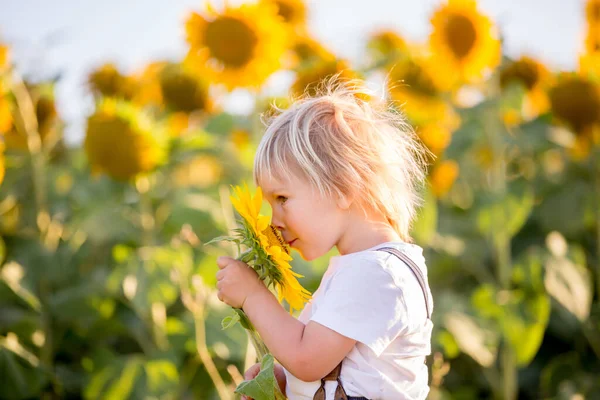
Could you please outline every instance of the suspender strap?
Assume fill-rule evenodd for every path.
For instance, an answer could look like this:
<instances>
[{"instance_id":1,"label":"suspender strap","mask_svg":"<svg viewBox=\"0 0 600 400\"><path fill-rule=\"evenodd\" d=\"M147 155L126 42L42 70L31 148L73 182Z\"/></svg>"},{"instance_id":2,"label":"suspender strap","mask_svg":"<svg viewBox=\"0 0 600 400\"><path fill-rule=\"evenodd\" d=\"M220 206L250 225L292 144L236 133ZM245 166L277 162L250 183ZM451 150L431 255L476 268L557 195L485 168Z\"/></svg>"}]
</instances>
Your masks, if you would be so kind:
<instances>
[{"instance_id":1,"label":"suspender strap","mask_svg":"<svg viewBox=\"0 0 600 400\"><path fill-rule=\"evenodd\" d=\"M421 287L425 302L426 309L428 318L431 318L431 314L429 304L429 297L427 293L427 287L425 278L421 270L413 260L404 253L397 249L387 247L389 248L382 248L377 250L383 251L396 256L402 261L409 267L419 283Z\"/></svg>"},{"instance_id":2,"label":"suspender strap","mask_svg":"<svg viewBox=\"0 0 600 400\"><path fill-rule=\"evenodd\" d=\"M334 398L334 400L347 400L348 398L342 385L340 378L341 371L342 365L341 361L328 375L321 379L321 384L319 388L314 395L313 400L326 400L325 383L327 381L337 381L337 386Z\"/></svg>"}]
</instances>

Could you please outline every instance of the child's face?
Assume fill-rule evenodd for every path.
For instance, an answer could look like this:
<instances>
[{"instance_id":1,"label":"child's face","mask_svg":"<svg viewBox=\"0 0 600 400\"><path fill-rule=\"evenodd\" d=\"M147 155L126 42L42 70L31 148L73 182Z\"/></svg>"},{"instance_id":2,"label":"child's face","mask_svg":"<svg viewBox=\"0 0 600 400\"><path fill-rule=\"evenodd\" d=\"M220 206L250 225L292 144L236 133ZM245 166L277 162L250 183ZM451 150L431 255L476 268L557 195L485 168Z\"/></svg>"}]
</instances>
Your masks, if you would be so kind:
<instances>
[{"instance_id":1,"label":"child's face","mask_svg":"<svg viewBox=\"0 0 600 400\"><path fill-rule=\"evenodd\" d=\"M345 229L348 215L347 210L339 208L338 203L332 199L323 197L305 180L294 176L288 180L263 180L261 184L265 197L272 207L272 222L274 226L281 230L284 240L300 253L305 260L312 260L325 254L338 243Z\"/></svg>"}]
</instances>

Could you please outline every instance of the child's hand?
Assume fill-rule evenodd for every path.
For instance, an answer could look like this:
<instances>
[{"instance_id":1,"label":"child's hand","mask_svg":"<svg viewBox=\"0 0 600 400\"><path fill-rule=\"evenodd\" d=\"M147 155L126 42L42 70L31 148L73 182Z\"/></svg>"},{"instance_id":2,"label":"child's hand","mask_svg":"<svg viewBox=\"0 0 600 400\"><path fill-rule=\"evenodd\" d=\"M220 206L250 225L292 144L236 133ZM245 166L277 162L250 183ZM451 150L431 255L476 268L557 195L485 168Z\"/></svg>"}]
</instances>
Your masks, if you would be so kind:
<instances>
[{"instance_id":1,"label":"child's hand","mask_svg":"<svg viewBox=\"0 0 600 400\"><path fill-rule=\"evenodd\" d=\"M247 298L251 295L263 290L267 290L265 286L260 280L257 273L250 267L247 264L229 257L222 256L217 259L217 264L220 269L216 275L217 281L218 299L235 308L242 308Z\"/></svg>"},{"instance_id":2,"label":"child's hand","mask_svg":"<svg viewBox=\"0 0 600 400\"><path fill-rule=\"evenodd\" d=\"M283 368L280 364L276 363L274 365L274 371L275 377L282 393L285 394L286 390L286 377ZM245 372L244 377L245 380L252 380L257 376L260 371L260 367L261 367L260 363L256 363ZM242 396L240 400L254 400L246 396Z\"/></svg>"}]
</instances>

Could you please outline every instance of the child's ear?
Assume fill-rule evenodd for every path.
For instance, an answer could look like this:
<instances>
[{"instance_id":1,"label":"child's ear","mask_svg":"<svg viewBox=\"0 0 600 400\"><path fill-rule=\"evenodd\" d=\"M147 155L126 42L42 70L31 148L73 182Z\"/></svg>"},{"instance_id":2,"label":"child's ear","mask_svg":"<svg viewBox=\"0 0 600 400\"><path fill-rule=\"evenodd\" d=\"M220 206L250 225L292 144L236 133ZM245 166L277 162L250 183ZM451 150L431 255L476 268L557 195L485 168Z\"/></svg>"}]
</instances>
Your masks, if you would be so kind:
<instances>
[{"instance_id":1,"label":"child's ear","mask_svg":"<svg viewBox=\"0 0 600 400\"><path fill-rule=\"evenodd\" d=\"M345 210L349 209L351 206L354 200L354 196L350 194L343 194L338 197L338 199L337 204L340 209Z\"/></svg>"}]
</instances>

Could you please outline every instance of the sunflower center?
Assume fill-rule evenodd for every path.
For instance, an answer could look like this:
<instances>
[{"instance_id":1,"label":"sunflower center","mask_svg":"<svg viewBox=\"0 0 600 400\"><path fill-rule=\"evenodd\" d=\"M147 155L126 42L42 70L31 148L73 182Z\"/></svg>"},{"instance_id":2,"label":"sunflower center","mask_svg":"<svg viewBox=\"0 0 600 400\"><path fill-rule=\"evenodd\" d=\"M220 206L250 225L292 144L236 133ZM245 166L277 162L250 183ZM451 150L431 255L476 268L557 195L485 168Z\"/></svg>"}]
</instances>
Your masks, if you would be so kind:
<instances>
[{"instance_id":1,"label":"sunflower center","mask_svg":"<svg viewBox=\"0 0 600 400\"><path fill-rule=\"evenodd\" d=\"M283 1L277 1L278 10L278 14L287 22L293 21L296 13L293 7L291 6L287 3Z\"/></svg>"},{"instance_id":2,"label":"sunflower center","mask_svg":"<svg viewBox=\"0 0 600 400\"><path fill-rule=\"evenodd\" d=\"M477 36L474 24L470 19L462 15L451 15L449 18L445 27L445 32L449 46L453 53L459 58L463 58L467 56L474 46Z\"/></svg>"},{"instance_id":3,"label":"sunflower center","mask_svg":"<svg viewBox=\"0 0 600 400\"><path fill-rule=\"evenodd\" d=\"M222 62L227 67L239 68L243 66L252 59L257 42L257 37L254 31L244 22L236 18L228 17L220 17L207 25L205 35L205 44L209 49L212 56Z\"/></svg>"},{"instance_id":4,"label":"sunflower center","mask_svg":"<svg viewBox=\"0 0 600 400\"><path fill-rule=\"evenodd\" d=\"M273 245L280 246L288 255L290 252L288 246L283 239L278 229L276 229L273 225L269 225L262 233L266 235L270 245L273 246Z\"/></svg>"},{"instance_id":5,"label":"sunflower center","mask_svg":"<svg viewBox=\"0 0 600 400\"><path fill-rule=\"evenodd\" d=\"M434 96L437 94L437 90L434 84L431 79L423 69L423 68L416 64L412 62L407 65L406 69L403 74L403 81L408 85L410 89L416 92L429 96Z\"/></svg>"},{"instance_id":6,"label":"sunflower center","mask_svg":"<svg viewBox=\"0 0 600 400\"><path fill-rule=\"evenodd\" d=\"M589 10L589 18L591 22L600 22L600 2L594 2L596 3L590 5Z\"/></svg>"},{"instance_id":7,"label":"sunflower center","mask_svg":"<svg viewBox=\"0 0 600 400\"><path fill-rule=\"evenodd\" d=\"M578 132L590 125L600 123L600 90L592 83L580 78L573 78L555 87L550 94L551 106L556 115L571 124L574 130Z\"/></svg>"},{"instance_id":8,"label":"sunflower center","mask_svg":"<svg viewBox=\"0 0 600 400\"><path fill-rule=\"evenodd\" d=\"M503 89L512 82L521 82L530 91L536 84L540 78L537 66L531 62L526 60L522 60L514 63L500 74L500 84Z\"/></svg>"}]
</instances>

